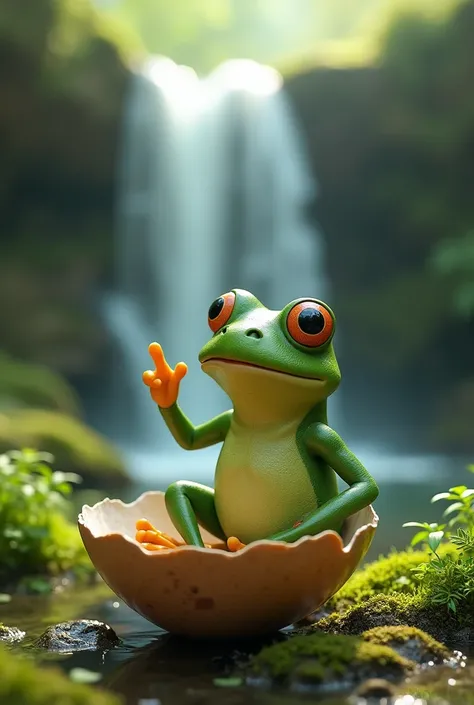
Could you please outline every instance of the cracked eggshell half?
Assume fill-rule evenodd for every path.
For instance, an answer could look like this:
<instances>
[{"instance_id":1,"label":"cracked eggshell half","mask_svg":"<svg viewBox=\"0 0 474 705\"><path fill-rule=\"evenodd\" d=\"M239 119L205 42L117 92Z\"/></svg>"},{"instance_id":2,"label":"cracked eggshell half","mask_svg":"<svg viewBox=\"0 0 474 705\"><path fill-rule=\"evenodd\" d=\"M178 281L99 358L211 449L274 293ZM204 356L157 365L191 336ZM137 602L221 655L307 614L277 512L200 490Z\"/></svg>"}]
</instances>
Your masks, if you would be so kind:
<instances>
[{"instance_id":1,"label":"cracked eggshell half","mask_svg":"<svg viewBox=\"0 0 474 705\"><path fill-rule=\"evenodd\" d=\"M171 633L196 637L248 636L272 633L305 617L323 605L349 578L367 552L378 524L378 518L371 506L348 518L341 536L331 530L312 537L305 537L292 544L265 540L252 543L236 553L229 553L218 539L202 530L204 542L214 546L210 548L184 546L177 549L149 552L135 540L135 526L138 519L146 518L162 531L180 539L168 516L163 492L147 492L130 505L118 500L106 499L93 506L84 506L78 520L79 529L85 546L96 569L115 594L142 616Z\"/></svg>"}]
</instances>

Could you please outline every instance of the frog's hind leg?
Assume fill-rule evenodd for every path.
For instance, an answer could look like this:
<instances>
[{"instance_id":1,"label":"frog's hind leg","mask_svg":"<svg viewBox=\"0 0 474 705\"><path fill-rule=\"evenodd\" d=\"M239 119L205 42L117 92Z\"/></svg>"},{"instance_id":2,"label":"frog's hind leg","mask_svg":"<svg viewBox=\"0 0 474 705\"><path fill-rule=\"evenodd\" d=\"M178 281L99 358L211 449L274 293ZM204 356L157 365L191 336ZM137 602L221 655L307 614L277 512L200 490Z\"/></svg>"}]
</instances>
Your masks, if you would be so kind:
<instances>
[{"instance_id":1,"label":"frog's hind leg","mask_svg":"<svg viewBox=\"0 0 474 705\"><path fill-rule=\"evenodd\" d=\"M225 541L226 537L221 526L216 512L214 500L214 490L194 482L178 481L168 488L165 495L165 500L168 513L175 527L187 544L204 547L198 524L215 536Z\"/></svg>"}]
</instances>

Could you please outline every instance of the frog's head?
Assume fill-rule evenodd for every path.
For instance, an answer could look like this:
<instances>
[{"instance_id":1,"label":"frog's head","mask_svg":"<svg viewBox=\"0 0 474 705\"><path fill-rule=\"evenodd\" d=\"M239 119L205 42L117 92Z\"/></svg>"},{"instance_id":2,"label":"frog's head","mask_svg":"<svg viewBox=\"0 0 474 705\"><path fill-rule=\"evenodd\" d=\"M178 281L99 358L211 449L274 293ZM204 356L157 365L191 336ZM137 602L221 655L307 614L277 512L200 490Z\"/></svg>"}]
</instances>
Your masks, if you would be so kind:
<instances>
[{"instance_id":1,"label":"frog's head","mask_svg":"<svg viewBox=\"0 0 474 705\"><path fill-rule=\"evenodd\" d=\"M340 381L340 373L332 343L335 327L335 318L330 308L318 299L302 298L291 302L281 311L269 310L255 297L247 291L235 289L215 300L209 308L208 321L214 336L204 346L198 355L203 369L226 390L228 378L235 377L236 368L250 367L255 375L260 370L267 376L271 373L277 387L282 374L286 385L293 379L296 389L303 385L310 388L312 397L315 402L325 399L336 390Z\"/></svg>"}]
</instances>

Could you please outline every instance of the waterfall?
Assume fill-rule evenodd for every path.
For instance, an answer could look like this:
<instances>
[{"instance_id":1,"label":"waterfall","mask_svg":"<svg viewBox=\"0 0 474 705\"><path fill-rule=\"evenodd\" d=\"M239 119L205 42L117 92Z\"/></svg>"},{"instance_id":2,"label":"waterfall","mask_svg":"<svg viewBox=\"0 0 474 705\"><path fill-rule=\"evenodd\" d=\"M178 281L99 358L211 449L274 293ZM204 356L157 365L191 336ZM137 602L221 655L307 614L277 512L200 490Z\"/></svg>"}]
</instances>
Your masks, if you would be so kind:
<instances>
[{"instance_id":1,"label":"waterfall","mask_svg":"<svg viewBox=\"0 0 474 705\"><path fill-rule=\"evenodd\" d=\"M218 295L234 287L249 289L270 308L281 308L292 299L307 295L325 299L327 292L322 237L307 217L308 207L317 195L301 132L277 71L248 60L227 61L205 79L165 58L153 58L132 78L124 112L117 207L117 291L106 298L103 307L106 325L117 342L115 405L126 410L127 442L132 464L144 475L149 462L155 467L169 466L176 445L159 417L140 378L143 370L151 367L146 345L155 340L161 343L171 366L184 359L190 369L181 386L180 405L196 424L229 407L229 401L213 381L201 372L197 353L208 338L207 309ZM197 457L193 452L190 469L209 462Z\"/></svg>"}]
</instances>

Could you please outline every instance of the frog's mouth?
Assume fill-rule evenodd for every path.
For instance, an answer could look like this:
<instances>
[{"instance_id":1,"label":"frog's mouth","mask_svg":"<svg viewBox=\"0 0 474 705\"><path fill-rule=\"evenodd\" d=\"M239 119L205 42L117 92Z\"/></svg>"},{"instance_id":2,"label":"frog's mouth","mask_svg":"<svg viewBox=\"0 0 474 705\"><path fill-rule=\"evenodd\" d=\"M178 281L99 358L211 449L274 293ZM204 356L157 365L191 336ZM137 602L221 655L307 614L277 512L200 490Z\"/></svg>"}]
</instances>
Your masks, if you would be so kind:
<instances>
[{"instance_id":1,"label":"frog's mouth","mask_svg":"<svg viewBox=\"0 0 474 705\"><path fill-rule=\"evenodd\" d=\"M273 373L290 377L312 381L321 383L325 381L324 379L315 377L309 377L292 373L261 365L249 362L219 357L210 357L201 361L201 365L203 366L208 363L222 363L237 366L243 366L261 370L269 373Z\"/></svg>"}]
</instances>

